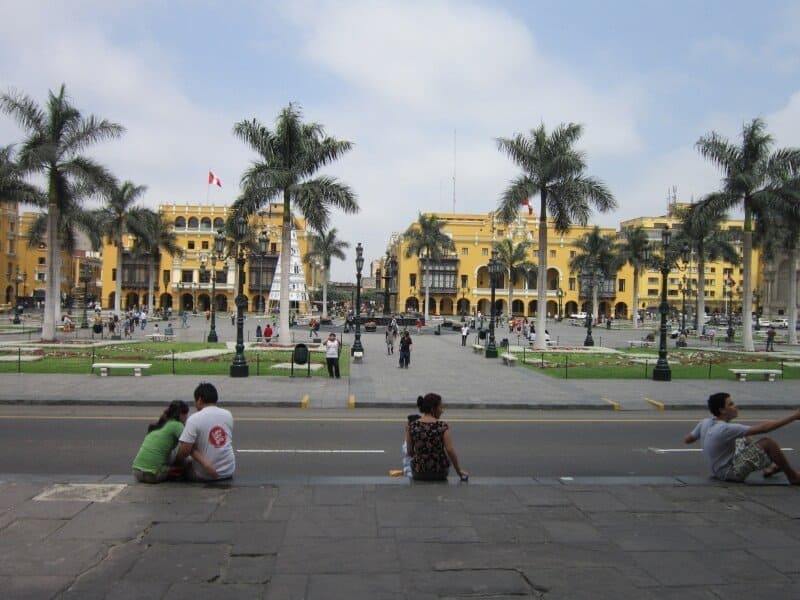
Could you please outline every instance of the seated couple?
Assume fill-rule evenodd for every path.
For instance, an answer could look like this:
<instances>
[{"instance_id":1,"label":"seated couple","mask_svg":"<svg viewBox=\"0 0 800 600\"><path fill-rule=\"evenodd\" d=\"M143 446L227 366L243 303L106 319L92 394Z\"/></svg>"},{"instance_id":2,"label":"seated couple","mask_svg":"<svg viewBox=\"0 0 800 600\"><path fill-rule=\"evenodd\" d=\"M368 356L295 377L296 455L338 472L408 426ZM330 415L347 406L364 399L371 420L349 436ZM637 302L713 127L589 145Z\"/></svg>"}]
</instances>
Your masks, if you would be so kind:
<instances>
[{"instance_id":1,"label":"seated couple","mask_svg":"<svg viewBox=\"0 0 800 600\"><path fill-rule=\"evenodd\" d=\"M218 396L216 388L211 383L201 383L194 392L195 412L190 417L188 404L179 400L172 401L158 421L148 426L148 432L133 462L133 474L137 481L148 483L158 483L171 479L188 479L198 481L212 481L232 478L235 470L235 458L232 444L233 420L230 412L217 406Z\"/></svg>"}]
</instances>

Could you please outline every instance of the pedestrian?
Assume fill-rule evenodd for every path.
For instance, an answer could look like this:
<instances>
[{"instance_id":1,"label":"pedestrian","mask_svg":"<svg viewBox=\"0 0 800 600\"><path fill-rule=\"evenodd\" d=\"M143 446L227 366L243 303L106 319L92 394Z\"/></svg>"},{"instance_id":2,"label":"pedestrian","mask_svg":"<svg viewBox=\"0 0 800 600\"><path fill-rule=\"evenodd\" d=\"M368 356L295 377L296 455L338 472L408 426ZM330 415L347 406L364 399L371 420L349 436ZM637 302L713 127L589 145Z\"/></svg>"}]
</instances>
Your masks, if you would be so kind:
<instances>
[{"instance_id":1,"label":"pedestrian","mask_svg":"<svg viewBox=\"0 0 800 600\"><path fill-rule=\"evenodd\" d=\"M146 327L147 321L147 314L146 312L142 312L140 316L141 330L144 331Z\"/></svg>"},{"instance_id":2,"label":"pedestrian","mask_svg":"<svg viewBox=\"0 0 800 600\"><path fill-rule=\"evenodd\" d=\"M256 341L259 342L263 341L263 333L260 324L258 324L255 331Z\"/></svg>"},{"instance_id":3,"label":"pedestrian","mask_svg":"<svg viewBox=\"0 0 800 600\"><path fill-rule=\"evenodd\" d=\"M461 333L461 342L462 347L466 346L467 336L468 338L469 332L469 327L466 323L462 326Z\"/></svg>"},{"instance_id":4,"label":"pedestrian","mask_svg":"<svg viewBox=\"0 0 800 600\"><path fill-rule=\"evenodd\" d=\"M273 334L273 330L270 324L266 322L263 332L263 337L265 342L270 342Z\"/></svg>"},{"instance_id":5,"label":"pedestrian","mask_svg":"<svg viewBox=\"0 0 800 600\"><path fill-rule=\"evenodd\" d=\"M234 326L236 325L236 313L233 311L231 311L230 316L231 321L231 325Z\"/></svg>"},{"instance_id":6,"label":"pedestrian","mask_svg":"<svg viewBox=\"0 0 800 600\"><path fill-rule=\"evenodd\" d=\"M182 327L184 328L188 328L189 326L189 322L188 324L189 319L189 315L187 310L182 311Z\"/></svg>"},{"instance_id":7,"label":"pedestrian","mask_svg":"<svg viewBox=\"0 0 800 600\"><path fill-rule=\"evenodd\" d=\"M702 420L684 439L686 445L701 440L703 453L708 463L713 477L726 481L743 482L750 473L763 468L763 477L769 477L782 470L791 484L800 486L800 474L792 468L779 445L772 438L764 437L754 441L749 436L767 433L800 419L800 409L781 419L764 422L755 426L731 424L732 420L738 417L738 408L729 394L721 392L710 395L707 402L709 410L713 416Z\"/></svg>"},{"instance_id":8,"label":"pedestrian","mask_svg":"<svg viewBox=\"0 0 800 600\"><path fill-rule=\"evenodd\" d=\"M391 325L388 325L385 334L385 342L387 346L387 355L393 354L394 346L394 338Z\"/></svg>"},{"instance_id":9,"label":"pedestrian","mask_svg":"<svg viewBox=\"0 0 800 600\"><path fill-rule=\"evenodd\" d=\"M413 479L417 481L446 481L451 463L462 481L468 481L468 473L460 467L459 461L453 443L448 424L440 419L444 409L441 396L434 393L430 393L418 398L418 405L422 414L420 418L409 422L407 426L406 441L407 450L412 462L411 466Z\"/></svg>"},{"instance_id":10,"label":"pedestrian","mask_svg":"<svg viewBox=\"0 0 800 600\"><path fill-rule=\"evenodd\" d=\"M773 325L771 325L768 330L767 334L766 349L767 352L774 351L774 341L776 336L776 332Z\"/></svg>"},{"instance_id":11,"label":"pedestrian","mask_svg":"<svg viewBox=\"0 0 800 600\"><path fill-rule=\"evenodd\" d=\"M418 318L416 322L417 334L421 334L422 322L421 318Z\"/></svg>"},{"instance_id":12,"label":"pedestrian","mask_svg":"<svg viewBox=\"0 0 800 600\"><path fill-rule=\"evenodd\" d=\"M399 349L399 368L409 368L412 343L409 331L405 331L400 340Z\"/></svg>"},{"instance_id":13,"label":"pedestrian","mask_svg":"<svg viewBox=\"0 0 800 600\"><path fill-rule=\"evenodd\" d=\"M331 332L324 345L326 350L326 360L328 372L330 378L340 378L339 355L341 348L341 341L337 339L335 333Z\"/></svg>"},{"instance_id":14,"label":"pedestrian","mask_svg":"<svg viewBox=\"0 0 800 600\"><path fill-rule=\"evenodd\" d=\"M216 388L211 383L200 383L194 391L194 400L197 411L188 418L180 438L176 461L178 465L198 449L206 459L206 465L194 460L187 471L187 477L199 481L230 479L234 474L236 465L233 444L233 418L230 412L217 406L218 396Z\"/></svg>"}]
</instances>

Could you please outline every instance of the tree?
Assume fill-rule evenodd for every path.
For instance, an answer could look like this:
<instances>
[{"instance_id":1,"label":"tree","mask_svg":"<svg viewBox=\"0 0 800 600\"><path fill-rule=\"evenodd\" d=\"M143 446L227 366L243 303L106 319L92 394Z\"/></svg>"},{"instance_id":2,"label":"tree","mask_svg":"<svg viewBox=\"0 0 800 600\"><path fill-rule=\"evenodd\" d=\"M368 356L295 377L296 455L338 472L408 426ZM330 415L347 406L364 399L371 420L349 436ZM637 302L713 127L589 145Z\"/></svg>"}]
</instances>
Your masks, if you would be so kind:
<instances>
[{"instance_id":1,"label":"tree","mask_svg":"<svg viewBox=\"0 0 800 600\"><path fill-rule=\"evenodd\" d=\"M532 271L536 272L536 265L528 259L527 253L532 243L526 240L515 245L510 238L505 238L494 243L494 248L497 252L497 259L499 260L508 276L509 286L508 291L509 317L513 317L513 289L519 275Z\"/></svg>"},{"instance_id":2,"label":"tree","mask_svg":"<svg viewBox=\"0 0 800 600\"><path fill-rule=\"evenodd\" d=\"M576 273L591 273L593 279L592 294L592 318L596 322L598 318L598 301L600 282L604 280L610 280L614 278L622 262L617 254L614 237L601 234L599 226L595 226L591 231L585 234L575 242L576 254L569 261L570 270Z\"/></svg>"},{"instance_id":3,"label":"tree","mask_svg":"<svg viewBox=\"0 0 800 600\"><path fill-rule=\"evenodd\" d=\"M602 182L585 174L586 165L584 153L573 148L583 131L579 124L560 125L548 136L544 125L530 132L528 137L518 134L512 138L498 138L497 142L499 150L506 153L524 172L513 180L503 194L498 206L500 219L509 224L515 217L522 203L539 193L540 199L539 222L539 247L537 288L538 292L538 307L545 307L547 298L546 280L547 266L547 226L548 210L552 216L554 229L559 233L566 233L574 221L586 225L590 214L590 203L603 213L614 208L616 204L611 193ZM537 329L543 332L546 328L546 310L539 310L537 316ZM545 336L537 336L536 348L546 349Z\"/></svg>"},{"instance_id":4,"label":"tree","mask_svg":"<svg viewBox=\"0 0 800 600\"><path fill-rule=\"evenodd\" d=\"M424 317L426 324L428 321L430 285L430 264L440 262L447 252L454 251L455 247L451 238L443 231L444 223L434 213L430 216L420 213L417 222L411 225L404 234L404 238L407 242L406 258L416 255L422 263L425 293L424 308Z\"/></svg>"},{"instance_id":5,"label":"tree","mask_svg":"<svg viewBox=\"0 0 800 600\"><path fill-rule=\"evenodd\" d=\"M259 156L245 172L242 178L243 194L234 204L234 208L249 216L274 199L281 199L283 203L280 264L281 269L280 290L280 331L289 332L289 287L292 215L292 206L296 207L305 219L308 227L317 231L325 231L329 225L331 208L337 208L346 213L356 213L359 209L355 195L348 187L329 176L313 176L321 169L344 155L352 146L351 142L339 140L325 135L322 125L315 123L303 123L300 109L290 103L278 116L274 130L270 130L254 119L237 123L234 127L234 134L254 150Z\"/></svg>"},{"instance_id":6,"label":"tree","mask_svg":"<svg viewBox=\"0 0 800 600\"><path fill-rule=\"evenodd\" d=\"M789 177L800 169L800 148L785 148L770 152L773 144L772 138L766 131L766 123L757 118L743 126L740 145L735 145L715 132L700 138L696 145L701 155L720 168L723 173L722 190L707 197L701 202L718 210L726 211L741 205L744 211L743 248L744 291L743 296L743 344L746 351L754 351L752 331L752 258L754 222L764 218L766 214L777 201L791 195L791 185L787 183Z\"/></svg>"},{"instance_id":7,"label":"tree","mask_svg":"<svg viewBox=\"0 0 800 600\"><path fill-rule=\"evenodd\" d=\"M16 202L42 206L46 205L46 198L37 187L26 182L23 177L20 169L14 158L13 146L0 147L0 202Z\"/></svg>"},{"instance_id":8,"label":"tree","mask_svg":"<svg viewBox=\"0 0 800 600\"><path fill-rule=\"evenodd\" d=\"M121 311L121 303L123 276L123 234L132 232L138 234L143 230L146 209L134 207L134 205L146 191L146 186L138 186L129 181L125 181L121 186L114 184L105 189L106 206L99 210L99 220L102 230L116 247L116 267L114 311L119 315ZM148 309L152 309L152 305L148 305Z\"/></svg>"},{"instance_id":9,"label":"tree","mask_svg":"<svg viewBox=\"0 0 800 600\"><path fill-rule=\"evenodd\" d=\"M321 264L323 268L323 283L322 308L321 319L328 319L327 302L327 288L332 258L341 260L345 259L344 249L349 248L351 244L337 238L337 228L333 228L328 231L314 232L309 235L309 250L303 260L313 268L313 261L318 260Z\"/></svg>"},{"instance_id":10,"label":"tree","mask_svg":"<svg viewBox=\"0 0 800 600\"><path fill-rule=\"evenodd\" d=\"M162 214L149 210L144 210L140 215L136 242L134 246L134 252L146 256L148 260L148 286L147 305L152 309L155 303L154 296L155 270L160 263L160 254L161 250L174 257L180 250L177 241L177 237L170 223L164 220Z\"/></svg>"},{"instance_id":11,"label":"tree","mask_svg":"<svg viewBox=\"0 0 800 600\"><path fill-rule=\"evenodd\" d=\"M623 228L621 232L621 239L617 245L617 251L621 264L630 264L633 268L633 312L632 316L634 328L638 328L639 324L637 317L639 310L639 281L642 270L646 265L645 251L648 246L649 241L648 236L643 226L638 226Z\"/></svg>"},{"instance_id":12,"label":"tree","mask_svg":"<svg viewBox=\"0 0 800 600\"><path fill-rule=\"evenodd\" d=\"M60 310L60 264L59 221L61 213L67 211L71 204L80 202L83 194L109 185L113 180L111 174L97 162L80 153L99 141L118 137L125 131L120 125L91 116L85 118L71 103L62 84L57 94L50 91L45 110L24 94L11 93L0 95L0 109L13 117L28 135L22 143L18 156L18 163L22 176L41 176L47 183L47 282L42 334L42 340L54 340L56 319Z\"/></svg>"}]
</instances>

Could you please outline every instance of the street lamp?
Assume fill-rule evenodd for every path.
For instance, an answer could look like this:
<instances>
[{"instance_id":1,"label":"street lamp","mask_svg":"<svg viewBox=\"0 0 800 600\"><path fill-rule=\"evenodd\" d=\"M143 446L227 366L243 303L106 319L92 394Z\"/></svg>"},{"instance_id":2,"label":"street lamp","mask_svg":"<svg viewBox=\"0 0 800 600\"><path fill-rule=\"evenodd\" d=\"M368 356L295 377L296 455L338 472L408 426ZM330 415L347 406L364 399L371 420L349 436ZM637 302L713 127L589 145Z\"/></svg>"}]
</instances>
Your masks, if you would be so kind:
<instances>
[{"instance_id":1,"label":"street lamp","mask_svg":"<svg viewBox=\"0 0 800 600\"><path fill-rule=\"evenodd\" d=\"M391 267L391 257L389 252L387 249L386 255L384 259L384 263L382 279L384 280L384 298L383 315L390 315L390 283L392 278Z\"/></svg>"},{"instance_id":2,"label":"street lamp","mask_svg":"<svg viewBox=\"0 0 800 600\"><path fill-rule=\"evenodd\" d=\"M243 241L247 232L247 221L243 215L239 214L235 222L237 237L237 258L236 256L237 270L238 292L235 301L237 312L236 326L237 332L236 345L235 347L236 353L230 368L230 377L249 377L249 368L244 355L244 338L243 334L244 310L247 302L244 292L244 266L245 262L244 247Z\"/></svg>"},{"instance_id":3,"label":"street lamp","mask_svg":"<svg viewBox=\"0 0 800 600\"><path fill-rule=\"evenodd\" d=\"M687 276L684 274L681 282L679 282L679 292L681 293L682 297L681 324L681 333L685 335L686 329L686 296L689 291L688 289L689 281L687 281Z\"/></svg>"},{"instance_id":4,"label":"street lamp","mask_svg":"<svg viewBox=\"0 0 800 600\"><path fill-rule=\"evenodd\" d=\"M214 248L211 254L212 274L211 315L210 331L207 340L210 344L218 342L218 337L216 331L215 317L216 317L216 292L215 287L217 274L216 269L217 259L222 260L226 242L225 237L221 229L219 229L214 240Z\"/></svg>"},{"instance_id":5,"label":"street lamp","mask_svg":"<svg viewBox=\"0 0 800 600\"><path fill-rule=\"evenodd\" d=\"M733 310L733 288L735 284L734 280L730 277L724 281L724 286L727 290L726 295L728 307L727 314L727 318L728 324L726 334L726 343L732 343L733 341L735 332L734 331L732 318Z\"/></svg>"},{"instance_id":6,"label":"street lamp","mask_svg":"<svg viewBox=\"0 0 800 600\"><path fill-rule=\"evenodd\" d=\"M760 330L760 326L759 321L762 314L762 308L760 304L761 295L761 291L758 289L753 289L753 296L755 303L756 308L755 309L756 316L755 323L755 330ZM749 309L752 314L752 307L749 307Z\"/></svg>"},{"instance_id":7,"label":"street lamp","mask_svg":"<svg viewBox=\"0 0 800 600\"><path fill-rule=\"evenodd\" d=\"M587 331L583 346L590 347L594 347L594 341L592 336L593 314L593 297L596 274L596 266L593 260L589 260L582 270L580 275L581 279L581 289L587 291L588 302L586 312L585 326Z\"/></svg>"},{"instance_id":8,"label":"street lamp","mask_svg":"<svg viewBox=\"0 0 800 600\"><path fill-rule=\"evenodd\" d=\"M485 353L485 358L498 358L498 352L495 339L495 314L496 312L495 299L496 288L498 276L502 269L502 265L497 258L497 250L493 249L488 267L490 278L491 291L490 310L489 338Z\"/></svg>"},{"instance_id":9,"label":"street lamp","mask_svg":"<svg viewBox=\"0 0 800 600\"><path fill-rule=\"evenodd\" d=\"M197 304L197 290L199 286L198 282L192 281L191 286L193 298L193 315L198 315Z\"/></svg>"},{"instance_id":10,"label":"street lamp","mask_svg":"<svg viewBox=\"0 0 800 600\"><path fill-rule=\"evenodd\" d=\"M82 320L80 326L81 329L86 329L89 327L87 315L88 284L92 277L92 271L91 266L87 263L81 261L80 268L80 281L84 283L83 304L83 309Z\"/></svg>"},{"instance_id":11,"label":"street lamp","mask_svg":"<svg viewBox=\"0 0 800 600\"><path fill-rule=\"evenodd\" d=\"M176 284L176 287L178 291L179 307L181 313L183 313L185 309L182 296L182 290L184 286L182 281L178 281Z\"/></svg>"},{"instance_id":12,"label":"street lamp","mask_svg":"<svg viewBox=\"0 0 800 600\"><path fill-rule=\"evenodd\" d=\"M364 350L361 342L360 319L360 295L362 271L364 263L362 243L358 242L356 249L356 279L355 318L355 328L354 341L351 350L351 355L358 351L363 354Z\"/></svg>"},{"instance_id":13,"label":"street lamp","mask_svg":"<svg viewBox=\"0 0 800 600\"><path fill-rule=\"evenodd\" d=\"M18 291L19 285L23 282L23 277L19 270L19 265L16 269L15 286L15 300L14 315L13 324L20 324L20 299Z\"/></svg>"},{"instance_id":14,"label":"street lamp","mask_svg":"<svg viewBox=\"0 0 800 600\"><path fill-rule=\"evenodd\" d=\"M263 229L258 237L259 251L260 249L259 262L259 299L260 305L257 312L263 312L266 316L266 304L263 295L263 266L267 253L269 245L269 238L266 229Z\"/></svg>"},{"instance_id":15,"label":"street lamp","mask_svg":"<svg viewBox=\"0 0 800 600\"><path fill-rule=\"evenodd\" d=\"M557 290L558 308L558 319L559 323L563 318L562 309L562 302L564 297L564 293L563 289L559 287Z\"/></svg>"}]
</instances>

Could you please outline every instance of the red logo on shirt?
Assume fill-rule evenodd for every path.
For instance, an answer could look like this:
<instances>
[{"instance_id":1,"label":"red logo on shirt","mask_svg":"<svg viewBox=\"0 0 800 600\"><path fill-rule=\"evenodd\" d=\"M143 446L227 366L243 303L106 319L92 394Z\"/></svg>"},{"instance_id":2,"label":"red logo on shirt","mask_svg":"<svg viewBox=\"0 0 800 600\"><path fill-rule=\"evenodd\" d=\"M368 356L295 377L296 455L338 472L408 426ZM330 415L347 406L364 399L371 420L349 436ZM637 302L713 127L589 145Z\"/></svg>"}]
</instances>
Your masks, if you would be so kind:
<instances>
[{"instance_id":1,"label":"red logo on shirt","mask_svg":"<svg viewBox=\"0 0 800 600\"><path fill-rule=\"evenodd\" d=\"M210 430L208 438L209 442L212 446L216 448L220 448L224 446L227 440L227 435L223 428L219 426L215 426Z\"/></svg>"}]
</instances>

